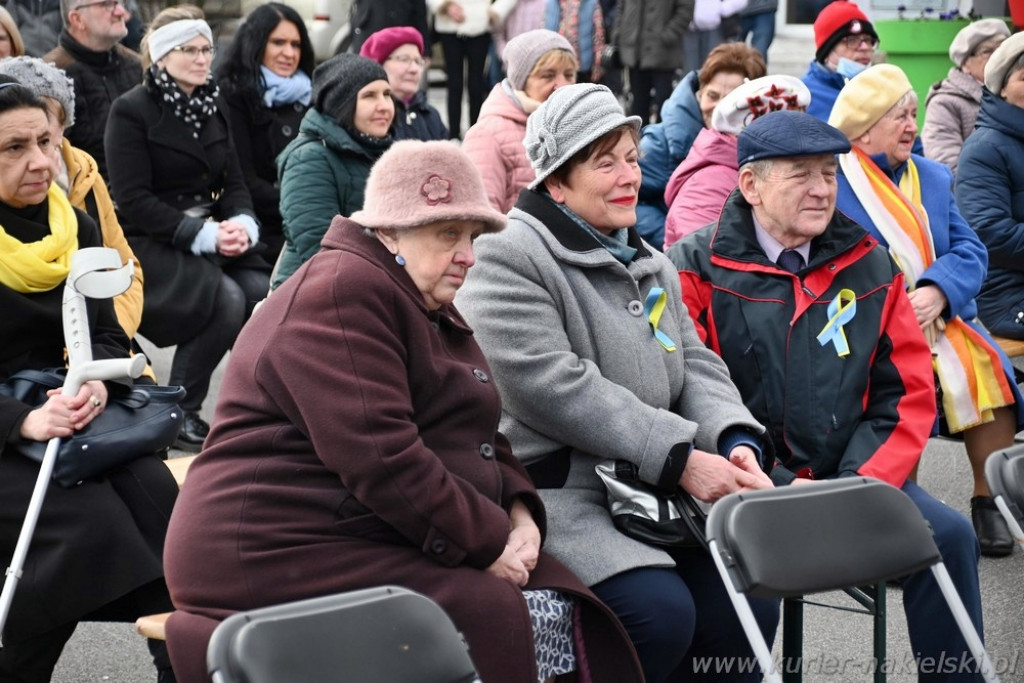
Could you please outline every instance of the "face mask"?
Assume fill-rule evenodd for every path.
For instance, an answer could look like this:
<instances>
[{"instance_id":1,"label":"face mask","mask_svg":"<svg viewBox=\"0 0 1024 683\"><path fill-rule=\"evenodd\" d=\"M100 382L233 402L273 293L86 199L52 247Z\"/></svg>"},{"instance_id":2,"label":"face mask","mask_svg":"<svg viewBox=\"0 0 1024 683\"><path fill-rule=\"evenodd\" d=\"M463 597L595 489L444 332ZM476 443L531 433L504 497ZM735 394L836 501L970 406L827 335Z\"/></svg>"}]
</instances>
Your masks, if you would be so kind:
<instances>
[{"instance_id":1,"label":"face mask","mask_svg":"<svg viewBox=\"0 0 1024 683\"><path fill-rule=\"evenodd\" d=\"M852 78L866 69L868 66L844 57L840 57L839 61L836 67L836 72L848 79Z\"/></svg>"}]
</instances>

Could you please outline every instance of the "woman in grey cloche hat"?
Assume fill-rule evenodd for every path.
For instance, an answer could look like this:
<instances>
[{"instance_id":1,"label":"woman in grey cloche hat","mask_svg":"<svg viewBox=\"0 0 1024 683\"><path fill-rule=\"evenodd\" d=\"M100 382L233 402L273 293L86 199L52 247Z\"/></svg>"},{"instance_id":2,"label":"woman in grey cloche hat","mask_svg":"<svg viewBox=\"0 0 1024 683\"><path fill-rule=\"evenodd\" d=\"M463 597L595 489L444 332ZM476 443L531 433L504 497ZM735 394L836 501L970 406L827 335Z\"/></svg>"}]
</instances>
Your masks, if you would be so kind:
<instances>
[{"instance_id":1,"label":"woman in grey cloche hat","mask_svg":"<svg viewBox=\"0 0 1024 683\"><path fill-rule=\"evenodd\" d=\"M921 138L927 157L945 164L955 172L963 143L973 130L981 104L985 67L994 51L1011 34L1004 20L994 18L981 20L969 24L958 32L949 48L949 56L954 65L945 79L931 87L925 102L925 121L921 133Z\"/></svg>"},{"instance_id":2,"label":"woman in grey cloche hat","mask_svg":"<svg viewBox=\"0 0 1024 683\"><path fill-rule=\"evenodd\" d=\"M625 116L615 96L604 85L582 84L560 87L528 118L525 145L536 176L510 213L506 231L477 241L477 264L457 300L490 363L505 406L500 427L537 485L548 511L548 548L614 610L633 640L649 683L683 679L700 656L751 657L750 648L710 558L701 550L668 552L620 532L612 523L603 484L594 467L604 460L622 460L643 481L670 491L678 487L707 502L732 491L773 486L759 466L763 429L746 410L722 360L701 342L682 303L677 268L635 232L637 194L640 186L637 141L640 118ZM779 614L776 601L758 601L754 609L767 641L772 641ZM760 681L760 674L749 673L729 680Z\"/></svg>"}]
</instances>

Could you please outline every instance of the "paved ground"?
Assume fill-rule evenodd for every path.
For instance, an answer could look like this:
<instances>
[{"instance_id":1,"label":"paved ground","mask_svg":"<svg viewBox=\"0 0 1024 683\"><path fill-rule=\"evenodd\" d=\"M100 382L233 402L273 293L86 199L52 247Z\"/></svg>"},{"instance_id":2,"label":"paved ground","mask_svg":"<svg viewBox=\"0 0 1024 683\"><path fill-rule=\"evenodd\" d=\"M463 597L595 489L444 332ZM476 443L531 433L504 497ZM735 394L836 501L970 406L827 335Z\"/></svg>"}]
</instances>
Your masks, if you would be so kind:
<instances>
[{"instance_id":1,"label":"paved ground","mask_svg":"<svg viewBox=\"0 0 1024 683\"><path fill-rule=\"evenodd\" d=\"M86 623L82 625L68 646L53 679L59 683L75 683L89 681L109 681L119 683L141 683L155 678L143 639L135 634L131 625ZM1024 683L1024 647L1021 632L1024 627L1024 552L1018 549L1011 557L997 560L983 559L980 568L988 650L994 659L1005 683ZM835 610L807 608L805 616L805 637L804 652L808 683L823 681L842 683L870 680L871 628L869 617ZM970 475L962 445L956 442L933 440L925 451L920 470L920 483L932 493L966 514L970 489ZM888 621L888 654L895 667L889 681L906 683L915 679L907 665L910 653L899 589L889 589L888 596L890 615ZM776 41L770 53L769 65L772 72L802 75L811 56L812 49L804 42L782 38ZM160 377L166 381L170 355L168 350L147 349ZM435 91L430 94L435 105L443 112L443 92ZM840 593L826 598L841 604L850 604ZM218 369L211 396L215 395L221 373ZM210 419L213 403L211 399L204 412Z\"/></svg>"}]
</instances>

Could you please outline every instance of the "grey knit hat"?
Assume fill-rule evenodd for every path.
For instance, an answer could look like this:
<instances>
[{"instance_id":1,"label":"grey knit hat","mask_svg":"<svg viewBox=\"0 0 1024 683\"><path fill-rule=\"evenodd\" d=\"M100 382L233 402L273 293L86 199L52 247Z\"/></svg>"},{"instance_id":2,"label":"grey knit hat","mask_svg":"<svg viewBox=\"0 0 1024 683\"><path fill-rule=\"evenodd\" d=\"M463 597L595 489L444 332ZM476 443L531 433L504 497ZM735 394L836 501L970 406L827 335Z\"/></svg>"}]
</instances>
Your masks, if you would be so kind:
<instances>
[{"instance_id":1,"label":"grey knit hat","mask_svg":"<svg viewBox=\"0 0 1024 683\"><path fill-rule=\"evenodd\" d=\"M502 58L506 66L507 78L515 90L524 90L528 77L541 57L548 52L554 50L564 50L575 56L573 48L567 39L555 32L545 29L536 29L519 34L508 42L505 47Z\"/></svg>"},{"instance_id":2,"label":"grey knit hat","mask_svg":"<svg viewBox=\"0 0 1024 683\"><path fill-rule=\"evenodd\" d=\"M528 117L524 142L528 157L537 177L527 187L532 190L540 185L546 177L570 160L572 156L588 145L614 129L627 124L639 131L642 119L637 116L626 116L616 97L606 86L594 84L573 84L559 88Z\"/></svg>"},{"instance_id":3,"label":"grey knit hat","mask_svg":"<svg viewBox=\"0 0 1024 683\"><path fill-rule=\"evenodd\" d=\"M996 38L1008 38L1011 34L1004 20L991 18L972 22L958 32L951 43L949 50L950 59L960 68L964 63L981 44L988 40Z\"/></svg>"},{"instance_id":4,"label":"grey knit hat","mask_svg":"<svg viewBox=\"0 0 1024 683\"><path fill-rule=\"evenodd\" d=\"M388 81L387 73L380 64L370 59L349 53L342 53L322 63L314 69L312 77L312 96L313 106L321 113L336 120L340 120L340 116L346 105L355 99L359 91L368 84L378 80Z\"/></svg>"},{"instance_id":5,"label":"grey knit hat","mask_svg":"<svg viewBox=\"0 0 1024 683\"><path fill-rule=\"evenodd\" d=\"M65 128L70 128L74 122L75 107L74 84L63 70L39 58L27 56L19 56L0 60L0 73L12 77L30 90L36 95L51 98L59 102L63 108L65 115Z\"/></svg>"},{"instance_id":6,"label":"grey knit hat","mask_svg":"<svg viewBox=\"0 0 1024 683\"><path fill-rule=\"evenodd\" d=\"M351 215L351 220L367 228L409 229L440 221L475 221L483 223L487 232L498 232L506 226L506 216L492 208L486 194L480 174L473 162L455 143L444 141L403 140L393 144L373 166L365 187L363 208Z\"/></svg>"},{"instance_id":7,"label":"grey knit hat","mask_svg":"<svg viewBox=\"0 0 1024 683\"><path fill-rule=\"evenodd\" d=\"M984 73L986 87L998 97L1008 79L1010 69L1024 50L1024 32L1015 34L1003 41L991 56L986 65Z\"/></svg>"}]
</instances>

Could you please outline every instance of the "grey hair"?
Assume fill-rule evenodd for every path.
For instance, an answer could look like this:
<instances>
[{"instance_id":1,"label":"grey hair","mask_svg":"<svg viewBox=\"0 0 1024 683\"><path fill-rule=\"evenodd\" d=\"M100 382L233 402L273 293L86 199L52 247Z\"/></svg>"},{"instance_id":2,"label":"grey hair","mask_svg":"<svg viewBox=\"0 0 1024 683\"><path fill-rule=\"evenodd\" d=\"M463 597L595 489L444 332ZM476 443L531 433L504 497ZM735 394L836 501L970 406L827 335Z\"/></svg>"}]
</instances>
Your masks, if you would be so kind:
<instances>
[{"instance_id":1,"label":"grey hair","mask_svg":"<svg viewBox=\"0 0 1024 683\"><path fill-rule=\"evenodd\" d=\"M894 117L897 110L911 103L915 105L919 104L919 98L916 92L912 89L911 89L897 100L890 108L879 120L886 118Z\"/></svg>"},{"instance_id":2,"label":"grey hair","mask_svg":"<svg viewBox=\"0 0 1024 683\"><path fill-rule=\"evenodd\" d=\"M748 170L758 178L763 179L769 174L775 162L775 158L765 158L748 162L739 168L739 173Z\"/></svg>"}]
</instances>

